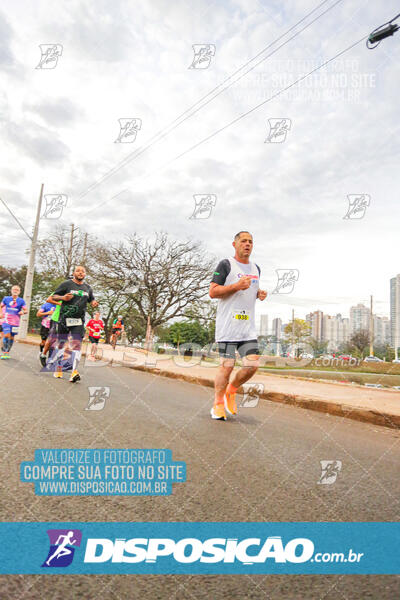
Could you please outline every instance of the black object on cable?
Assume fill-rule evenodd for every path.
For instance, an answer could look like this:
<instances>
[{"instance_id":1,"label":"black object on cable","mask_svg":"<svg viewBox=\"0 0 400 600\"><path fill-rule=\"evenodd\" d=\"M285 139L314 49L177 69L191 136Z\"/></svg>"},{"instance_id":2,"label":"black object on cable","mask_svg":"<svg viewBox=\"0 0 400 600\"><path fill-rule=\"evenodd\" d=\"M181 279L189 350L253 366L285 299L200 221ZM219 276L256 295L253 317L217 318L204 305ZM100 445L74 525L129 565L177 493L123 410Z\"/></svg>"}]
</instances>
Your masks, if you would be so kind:
<instances>
[{"instance_id":1,"label":"black object on cable","mask_svg":"<svg viewBox=\"0 0 400 600\"><path fill-rule=\"evenodd\" d=\"M400 17L400 13L392 19L386 23L375 29L369 36L366 43L368 49L372 49L376 48L379 44L381 40L393 35L399 28L399 25L393 23L396 19Z\"/></svg>"}]
</instances>

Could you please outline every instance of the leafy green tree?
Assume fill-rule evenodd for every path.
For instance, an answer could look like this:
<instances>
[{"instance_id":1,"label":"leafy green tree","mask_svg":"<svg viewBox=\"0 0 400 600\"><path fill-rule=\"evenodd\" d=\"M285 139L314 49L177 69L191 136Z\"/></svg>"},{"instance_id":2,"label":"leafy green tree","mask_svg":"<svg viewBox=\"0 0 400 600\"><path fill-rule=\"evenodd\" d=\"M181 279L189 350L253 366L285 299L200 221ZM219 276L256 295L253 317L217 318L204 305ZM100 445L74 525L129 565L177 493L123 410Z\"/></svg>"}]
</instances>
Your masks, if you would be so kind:
<instances>
[{"instance_id":1,"label":"leafy green tree","mask_svg":"<svg viewBox=\"0 0 400 600\"><path fill-rule=\"evenodd\" d=\"M143 319L134 306L129 306L128 310L122 312L124 319L125 332L127 336L129 343L131 343L136 340L137 341L144 341L146 334L146 330L147 324L145 324ZM116 313L114 318L116 318L120 312ZM110 320L110 325L112 322Z\"/></svg>"},{"instance_id":2,"label":"leafy green tree","mask_svg":"<svg viewBox=\"0 0 400 600\"><path fill-rule=\"evenodd\" d=\"M374 345L374 355L380 358L389 362L390 362L395 358L395 354L394 349L388 344L383 344L379 345Z\"/></svg>"},{"instance_id":3,"label":"leafy green tree","mask_svg":"<svg viewBox=\"0 0 400 600\"><path fill-rule=\"evenodd\" d=\"M205 299L203 300L192 304L185 312L185 317L191 321L198 322L207 334L207 339L205 343L212 344L215 339L215 323L217 308L217 303L209 299Z\"/></svg>"},{"instance_id":4,"label":"leafy green tree","mask_svg":"<svg viewBox=\"0 0 400 600\"><path fill-rule=\"evenodd\" d=\"M11 287L14 285L19 285L21 289L21 292L23 292L26 274L27 267L25 266L18 268L7 267L0 265L0 293L1 297L3 297L10 294Z\"/></svg>"},{"instance_id":5,"label":"leafy green tree","mask_svg":"<svg viewBox=\"0 0 400 600\"><path fill-rule=\"evenodd\" d=\"M261 354L274 354L275 352L276 345L277 339L275 335L259 335L258 338L259 347Z\"/></svg>"},{"instance_id":6,"label":"leafy green tree","mask_svg":"<svg viewBox=\"0 0 400 600\"><path fill-rule=\"evenodd\" d=\"M326 341L322 341L310 336L307 340L307 343L310 347L315 358L319 357L327 352L328 343L330 342Z\"/></svg>"},{"instance_id":7,"label":"leafy green tree","mask_svg":"<svg viewBox=\"0 0 400 600\"><path fill-rule=\"evenodd\" d=\"M45 302L48 296L53 293L60 280L54 280L48 272L39 272L35 271L34 276L32 290L30 311L29 320L29 330L40 327L40 318L36 317L36 314L41 305ZM23 296L27 269L26 265L17 268L0 266L0 301L5 296L10 295L12 285L18 285L21 289L21 296Z\"/></svg>"},{"instance_id":8,"label":"leafy green tree","mask_svg":"<svg viewBox=\"0 0 400 600\"><path fill-rule=\"evenodd\" d=\"M390 362L394 360L395 358L395 349L391 346L389 344L385 344L385 357L386 361Z\"/></svg>"},{"instance_id":9,"label":"leafy green tree","mask_svg":"<svg viewBox=\"0 0 400 600\"><path fill-rule=\"evenodd\" d=\"M296 318L294 320L294 328L293 325L293 321L291 321L285 326L284 331L284 341L289 345L293 343L296 347L297 346L301 345L308 340L310 335L311 327L305 320ZM297 348L296 353L300 350Z\"/></svg>"},{"instance_id":10,"label":"leafy green tree","mask_svg":"<svg viewBox=\"0 0 400 600\"><path fill-rule=\"evenodd\" d=\"M178 347L183 344L191 342L199 345L202 347L208 343L208 332L206 328L202 327L198 321L182 321L173 323L170 327L165 328L160 337L160 341L164 341Z\"/></svg>"}]
</instances>

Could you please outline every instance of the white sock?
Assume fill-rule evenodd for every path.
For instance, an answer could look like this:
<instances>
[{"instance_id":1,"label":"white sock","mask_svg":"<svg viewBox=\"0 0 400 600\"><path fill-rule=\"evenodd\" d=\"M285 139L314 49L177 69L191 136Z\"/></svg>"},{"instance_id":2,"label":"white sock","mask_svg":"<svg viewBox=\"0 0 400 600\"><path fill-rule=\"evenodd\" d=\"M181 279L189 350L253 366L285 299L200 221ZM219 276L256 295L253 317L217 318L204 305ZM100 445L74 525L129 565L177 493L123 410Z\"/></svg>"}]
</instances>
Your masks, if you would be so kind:
<instances>
[{"instance_id":1,"label":"white sock","mask_svg":"<svg viewBox=\"0 0 400 600\"><path fill-rule=\"evenodd\" d=\"M81 352L80 350L76 350L72 352L73 362L72 371L76 370L80 359L81 357Z\"/></svg>"},{"instance_id":2,"label":"white sock","mask_svg":"<svg viewBox=\"0 0 400 600\"><path fill-rule=\"evenodd\" d=\"M54 349L53 356L50 358L49 363L49 364L56 363L59 363L59 367L60 366L59 359L63 357L64 353L64 348L59 349L55 350Z\"/></svg>"}]
</instances>

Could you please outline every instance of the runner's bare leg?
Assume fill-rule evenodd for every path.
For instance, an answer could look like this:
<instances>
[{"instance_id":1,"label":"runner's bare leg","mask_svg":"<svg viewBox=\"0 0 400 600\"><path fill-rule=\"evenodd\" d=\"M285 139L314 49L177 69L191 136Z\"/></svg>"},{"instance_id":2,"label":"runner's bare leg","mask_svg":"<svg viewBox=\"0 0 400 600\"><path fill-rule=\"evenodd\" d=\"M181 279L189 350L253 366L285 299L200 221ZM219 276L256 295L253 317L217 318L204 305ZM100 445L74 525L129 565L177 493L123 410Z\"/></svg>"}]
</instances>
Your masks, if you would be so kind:
<instances>
[{"instance_id":1,"label":"runner's bare leg","mask_svg":"<svg viewBox=\"0 0 400 600\"><path fill-rule=\"evenodd\" d=\"M243 367L235 373L230 383L236 388L238 388L246 382L256 373L259 366L259 355L250 355L243 358Z\"/></svg>"}]
</instances>

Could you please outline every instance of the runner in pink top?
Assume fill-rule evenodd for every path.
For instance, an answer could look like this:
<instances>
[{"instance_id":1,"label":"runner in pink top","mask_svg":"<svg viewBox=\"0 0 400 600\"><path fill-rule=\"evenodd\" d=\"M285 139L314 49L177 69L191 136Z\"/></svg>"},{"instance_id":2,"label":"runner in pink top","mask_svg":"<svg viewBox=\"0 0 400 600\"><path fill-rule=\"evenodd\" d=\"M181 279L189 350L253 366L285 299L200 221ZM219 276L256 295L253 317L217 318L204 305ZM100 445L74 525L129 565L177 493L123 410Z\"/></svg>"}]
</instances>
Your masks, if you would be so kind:
<instances>
[{"instance_id":1,"label":"runner in pink top","mask_svg":"<svg viewBox=\"0 0 400 600\"><path fill-rule=\"evenodd\" d=\"M50 328L50 318L54 311L55 311L56 305L52 303L45 302L40 308L37 313L37 317L42 317L40 333L41 337L40 351L42 354L45 344L47 337L48 339Z\"/></svg>"},{"instance_id":2,"label":"runner in pink top","mask_svg":"<svg viewBox=\"0 0 400 600\"><path fill-rule=\"evenodd\" d=\"M20 292L20 287L16 285L11 288L11 296L5 296L1 303L1 308L4 313L4 317L2 325L3 335L3 353L1 359L9 358L9 353L14 341L14 337L18 332L20 321L20 316L27 312L25 300L19 296Z\"/></svg>"},{"instance_id":3,"label":"runner in pink top","mask_svg":"<svg viewBox=\"0 0 400 600\"><path fill-rule=\"evenodd\" d=\"M5 316L5 306L0 305L0 324L1 342L1 347L3 353L3 337L4 335L2 326Z\"/></svg>"}]
</instances>

